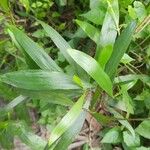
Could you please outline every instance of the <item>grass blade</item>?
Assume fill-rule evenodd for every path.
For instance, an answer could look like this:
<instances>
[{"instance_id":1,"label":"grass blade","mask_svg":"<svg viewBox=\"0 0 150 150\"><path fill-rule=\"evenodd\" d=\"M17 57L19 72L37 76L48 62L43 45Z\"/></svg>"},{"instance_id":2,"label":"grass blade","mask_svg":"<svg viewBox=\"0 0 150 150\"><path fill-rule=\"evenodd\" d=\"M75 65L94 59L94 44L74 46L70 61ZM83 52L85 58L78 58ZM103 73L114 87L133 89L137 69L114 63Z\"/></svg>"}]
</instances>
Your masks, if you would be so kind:
<instances>
[{"instance_id":1,"label":"grass blade","mask_svg":"<svg viewBox=\"0 0 150 150\"><path fill-rule=\"evenodd\" d=\"M106 72L110 77L112 79L114 78L116 71L117 68L121 59L126 51L131 41L133 33L134 33L136 26L136 22L134 21L132 22L128 25L128 26L121 34L118 38L114 45L114 48L111 56L109 60L106 65L105 70Z\"/></svg>"},{"instance_id":2,"label":"grass blade","mask_svg":"<svg viewBox=\"0 0 150 150\"><path fill-rule=\"evenodd\" d=\"M28 97L20 95L20 96L17 97L5 106L2 108L0 108L0 116L4 116L6 114L19 104L28 99Z\"/></svg>"},{"instance_id":3,"label":"grass blade","mask_svg":"<svg viewBox=\"0 0 150 150\"><path fill-rule=\"evenodd\" d=\"M74 105L71 109L63 118L60 122L54 129L51 133L50 140L49 138L48 144L46 149L49 149L54 143L55 142L69 129L78 117L82 111L82 109L85 97L85 92Z\"/></svg>"},{"instance_id":4,"label":"grass blade","mask_svg":"<svg viewBox=\"0 0 150 150\"><path fill-rule=\"evenodd\" d=\"M38 22L41 24L45 31L48 35L58 48L64 56L66 59L72 66L78 75L83 79L85 79L83 78L87 79L87 74L85 74L84 70L79 66L75 63L75 62L70 56L67 51L67 49L71 48L71 47L65 39L55 30L50 26L41 21Z\"/></svg>"},{"instance_id":5,"label":"grass blade","mask_svg":"<svg viewBox=\"0 0 150 150\"><path fill-rule=\"evenodd\" d=\"M71 49L68 50L68 51L70 55L76 62L77 63L94 79L99 85L103 90L105 90L110 96L114 95L112 93L112 83L109 77L108 76L103 70L97 62L97 61L90 56L84 53L77 50Z\"/></svg>"},{"instance_id":6,"label":"grass blade","mask_svg":"<svg viewBox=\"0 0 150 150\"><path fill-rule=\"evenodd\" d=\"M103 24L101 31L100 38L98 45L97 51L96 53L96 57L98 61L103 68L105 67L105 65L109 59L113 50L113 45L114 45L117 34L117 32L119 29L118 25L119 23L119 11L118 0L114 0L111 2L108 1L108 6L107 10Z\"/></svg>"},{"instance_id":7,"label":"grass blade","mask_svg":"<svg viewBox=\"0 0 150 150\"><path fill-rule=\"evenodd\" d=\"M8 73L5 74L0 76L1 81L5 83L9 84L17 88L21 89L37 91L42 91L57 90L64 89L62 90L77 89L81 89L79 86L74 83L72 77L69 76L63 73L59 72L52 72L40 70L27 70L25 71L19 71Z\"/></svg>"},{"instance_id":8,"label":"grass blade","mask_svg":"<svg viewBox=\"0 0 150 150\"><path fill-rule=\"evenodd\" d=\"M57 71L62 71L60 67L54 62L48 54L44 51L42 47L41 47L32 40L24 33L15 27L14 26L10 26L9 29L13 34L13 35L15 38L15 39L19 45L35 62L40 68L44 70Z\"/></svg>"},{"instance_id":9,"label":"grass blade","mask_svg":"<svg viewBox=\"0 0 150 150\"><path fill-rule=\"evenodd\" d=\"M87 112L86 110L88 109L91 101L92 96L90 92L89 92L85 99L86 99L86 101L83 107L86 109L82 110L82 111L79 116L70 128L63 134L61 138L58 142L54 149L55 150L66 150L70 144L71 144L73 140L80 131L82 129L83 123L84 123Z\"/></svg>"},{"instance_id":10,"label":"grass blade","mask_svg":"<svg viewBox=\"0 0 150 150\"><path fill-rule=\"evenodd\" d=\"M76 20L76 22L82 29L89 37L90 39L91 37L91 41L92 40L96 43L98 44L100 33L99 35L100 32L97 28L87 22L78 20Z\"/></svg>"}]
</instances>

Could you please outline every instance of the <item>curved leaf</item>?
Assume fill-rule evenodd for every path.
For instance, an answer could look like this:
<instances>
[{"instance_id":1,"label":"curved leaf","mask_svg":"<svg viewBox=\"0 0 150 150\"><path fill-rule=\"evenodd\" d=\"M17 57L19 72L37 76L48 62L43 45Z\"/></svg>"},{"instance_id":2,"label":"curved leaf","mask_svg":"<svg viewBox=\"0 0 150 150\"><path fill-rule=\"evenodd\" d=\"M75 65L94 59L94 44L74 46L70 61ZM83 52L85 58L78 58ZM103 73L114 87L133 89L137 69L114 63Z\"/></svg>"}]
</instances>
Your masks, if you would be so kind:
<instances>
[{"instance_id":1,"label":"curved leaf","mask_svg":"<svg viewBox=\"0 0 150 150\"><path fill-rule=\"evenodd\" d=\"M41 47L32 40L24 33L15 27L14 26L10 26L9 28L15 38L15 39L19 45L19 47L21 47L35 62L41 69L53 71L62 71L60 67L54 62L48 54L44 51L42 47Z\"/></svg>"},{"instance_id":2,"label":"curved leaf","mask_svg":"<svg viewBox=\"0 0 150 150\"><path fill-rule=\"evenodd\" d=\"M67 49L71 48L71 47L65 39L55 30L50 26L41 21L38 22L41 24L45 31L48 35L58 48L64 56L68 62L72 65L72 68L73 66L75 70L82 79L86 79L88 78L83 69L74 62L74 61L70 56L67 51Z\"/></svg>"},{"instance_id":3,"label":"curved leaf","mask_svg":"<svg viewBox=\"0 0 150 150\"><path fill-rule=\"evenodd\" d=\"M110 78L108 76L103 70L97 62L97 61L90 56L80 51L72 49L68 49L68 52L70 55L76 62L77 63L94 79L99 85L103 90L105 90L110 96L114 95L112 93L112 84Z\"/></svg>"}]
</instances>

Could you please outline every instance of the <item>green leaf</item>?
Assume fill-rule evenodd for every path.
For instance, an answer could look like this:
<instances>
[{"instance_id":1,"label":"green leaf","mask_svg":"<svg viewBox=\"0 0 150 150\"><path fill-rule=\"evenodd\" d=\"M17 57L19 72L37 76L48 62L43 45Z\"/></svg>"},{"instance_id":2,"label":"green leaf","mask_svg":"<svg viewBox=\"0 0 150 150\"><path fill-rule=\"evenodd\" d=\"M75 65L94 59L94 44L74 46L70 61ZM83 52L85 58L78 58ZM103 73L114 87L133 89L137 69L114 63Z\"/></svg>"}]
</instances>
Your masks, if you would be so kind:
<instances>
[{"instance_id":1,"label":"green leaf","mask_svg":"<svg viewBox=\"0 0 150 150\"><path fill-rule=\"evenodd\" d=\"M46 144L46 141L37 135L33 133L28 129L27 125L23 122L19 122L17 123L13 123L13 125L12 125L14 128L14 135L16 135L20 138L22 142L29 146L32 150L43 150Z\"/></svg>"},{"instance_id":2,"label":"green leaf","mask_svg":"<svg viewBox=\"0 0 150 150\"><path fill-rule=\"evenodd\" d=\"M136 128L136 132L142 136L148 139L150 139L150 120L145 120Z\"/></svg>"},{"instance_id":3,"label":"green leaf","mask_svg":"<svg viewBox=\"0 0 150 150\"><path fill-rule=\"evenodd\" d=\"M122 142L122 140L121 129L119 127L115 127L111 129L104 135L104 136L101 142L104 143L109 143L116 144Z\"/></svg>"},{"instance_id":4,"label":"green leaf","mask_svg":"<svg viewBox=\"0 0 150 150\"><path fill-rule=\"evenodd\" d=\"M129 95L127 90L128 90L126 85L122 85L121 87L121 91L124 103L125 103L127 112L133 114L134 114L134 109L133 102L130 96Z\"/></svg>"},{"instance_id":5,"label":"green leaf","mask_svg":"<svg viewBox=\"0 0 150 150\"><path fill-rule=\"evenodd\" d=\"M107 125L113 121L115 119L113 117L107 116L104 115L99 113L93 112L92 115L99 123L103 125Z\"/></svg>"},{"instance_id":6,"label":"green leaf","mask_svg":"<svg viewBox=\"0 0 150 150\"><path fill-rule=\"evenodd\" d=\"M86 97L85 92L74 105L71 109L62 119L59 124L55 127L51 133L50 138L48 142L48 147L51 147L53 143L57 141L72 125L78 117L82 111L82 109L85 97L85 95Z\"/></svg>"},{"instance_id":7,"label":"green leaf","mask_svg":"<svg viewBox=\"0 0 150 150\"><path fill-rule=\"evenodd\" d=\"M29 0L19 0L20 2L25 8L27 12L30 10L30 4Z\"/></svg>"},{"instance_id":8,"label":"green leaf","mask_svg":"<svg viewBox=\"0 0 150 150\"><path fill-rule=\"evenodd\" d=\"M4 116L5 115L15 107L19 104L28 99L28 97L20 95L20 96L17 97L5 106L2 108L0 108L0 116Z\"/></svg>"},{"instance_id":9,"label":"green leaf","mask_svg":"<svg viewBox=\"0 0 150 150\"><path fill-rule=\"evenodd\" d=\"M72 66L73 68L74 66L74 70L78 73L79 76L83 78L87 78L87 76L83 70L83 69L78 66L70 56L67 51L67 49L71 48L71 47L59 33L50 26L41 21L38 22L41 24L45 31L48 35L58 48L67 60Z\"/></svg>"},{"instance_id":10,"label":"green leaf","mask_svg":"<svg viewBox=\"0 0 150 150\"><path fill-rule=\"evenodd\" d=\"M105 68L106 72L110 77L112 79L114 78L116 71L120 61L127 49L131 41L132 37L133 34L136 27L136 22L134 21L132 22L128 25L128 26L121 34L118 38L114 45L113 51L111 56L108 62L107 63Z\"/></svg>"},{"instance_id":11,"label":"green leaf","mask_svg":"<svg viewBox=\"0 0 150 150\"><path fill-rule=\"evenodd\" d=\"M137 133L135 137L134 138L132 134L127 131L124 131L123 133L123 137L124 141L128 147L136 147L140 146L140 138L138 134Z\"/></svg>"},{"instance_id":12,"label":"green leaf","mask_svg":"<svg viewBox=\"0 0 150 150\"><path fill-rule=\"evenodd\" d=\"M32 40L24 33L15 27L14 26L10 26L9 28L15 38L15 39L19 45L19 47L21 47L35 62L41 69L53 71L62 71L61 69L51 58L43 49L42 47L41 47Z\"/></svg>"},{"instance_id":13,"label":"green leaf","mask_svg":"<svg viewBox=\"0 0 150 150\"><path fill-rule=\"evenodd\" d=\"M78 20L76 20L76 22L82 29L91 39L92 40L96 43L98 44L100 33L99 35L100 32L97 28L87 22Z\"/></svg>"},{"instance_id":14,"label":"green leaf","mask_svg":"<svg viewBox=\"0 0 150 150\"><path fill-rule=\"evenodd\" d=\"M73 141L73 140L80 131L82 129L83 123L84 123L87 112L86 110L88 109L90 104L91 98L92 98L90 94L91 94L90 92L86 99L86 102L83 107L86 109L82 110L82 111L79 116L70 128L64 133L59 141L56 146L54 150L66 150L68 147Z\"/></svg>"},{"instance_id":15,"label":"green leaf","mask_svg":"<svg viewBox=\"0 0 150 150\"><path fill-rule=\"evenodd\" d=\"M115 115L113 116L118 119L118 120L125 128L129 130L133 137L135 137L135 132L133 128L127 120L125 120L125 118L120 114L112 108L108 107L109 112L110 112Z\"/></svg>"},{"instance_id":16,"label":"green leaf","mask_svg":"<svg viewBox=\"0 0 150 150\"><path fill-rule=\"evenodd\" d=\"M119 11L118 0L114 0L111 2L108 1L108 6L107 10L103 24L101 31L99 43L98 44L99 48L97 49L98 51L96 53L96 57L101 66L104 68L111 55L117 34L117 32L119 29L118 25L119 23Z\"/></svg>"},{"instance_id":17,"label":"green leaf","mask_svg":"<svg viewBox=\"0 0 150 150\"><path fill-rule=\"evenodd\" d=\"M7 0L3 0L1 1L0 2L0 6L4 12L8 13L10 10L9 5L9 1Z\"/></svg>"},{"instance_id":18,"label":"green leaf","mask_svg":"<svg viewBox=\"0 0 150 150\"><path fill-rule=\"evenodd\" d=\"M150 147L146 147L142 146L135 149L136 150L150 150Z\"/></svg>"},{"instance_id":19,"label":"green leaf","mask_svg":"<svg viewBox=\"0 0 150 150\"><path fill-rule=\"evenodd\" d=\"M1 81L5 83L9 84L17 88L22 89L37 91L42 91L57 90L62 89L66 90L73 89L81 89L78 85L74 84L71 77L63 73L57 72L53 72L38 70L28 70L24 71L19 71L8 73L5 74L0 76Z\"/></svg>"},{"instance_id":20,"label":"green leaf","mask_svg":"<svg viewBox=\"0 0 150 150\"><path fill-rule=\"evenodd\" d=\"M121 61L121 63L125 64L129 64L131 62L135 60L127 54L125 53L122 58Z\"/></svg>"},{"instance_id":21,"label":"green leaf","mask_svg":"<svg viewBox=\"0 0 150 150\"><path fill-rule=\"evenodd\" d=\"M72 49L68 49L68 52L70 55L76 62L77 63L94 79L99 85L103 90L105 90L110 96L114 95L112 93L112 84L110 79L107 75L99 65L96 61L95 59L94 59L90 56L84 53L77 50Z\"/></svg>"},{"instance_id":22,"label":"green leaf","mask_svg":"<svg viewBox=\"0 0 150 150\"><path fill-rule=\"evenodd\" d=\"M47 91L49 92L45 91L40 91L40 92L38 91L24 90L19 92L23 93L21 94L28 96L33 99L39 99L47 102L48 103L57 104L65 106L72 106L74 104L66 93L62 91L63 92L59 91ZM74 92L75 94L75 90L71 91L68 92Z\"/></svg>"},{"instance_id":23,"label":"green leaf","mask_svg":"<svg viewBox=\"0 0 150 150\"><path fill-rule=\"evenodd\" d=\"M81 15L82 16L88 20L94 23L94 24L98 25L102 24L105 14L105 10L101 8L102 9L99 8L95 8L91 10L86 13Z\"/></svg>"},{"instance_id":24,"label":"green leaf","mask_svg":"<svg viewBox=\"0 0 150 150\"><path fill-rule=\"evenodd\" d=\"M146 9L143 3L139 1L134 1L134 9L139 20L139 21L143 21L143 20L147 15Z\"/></svg>"}]
</instances>

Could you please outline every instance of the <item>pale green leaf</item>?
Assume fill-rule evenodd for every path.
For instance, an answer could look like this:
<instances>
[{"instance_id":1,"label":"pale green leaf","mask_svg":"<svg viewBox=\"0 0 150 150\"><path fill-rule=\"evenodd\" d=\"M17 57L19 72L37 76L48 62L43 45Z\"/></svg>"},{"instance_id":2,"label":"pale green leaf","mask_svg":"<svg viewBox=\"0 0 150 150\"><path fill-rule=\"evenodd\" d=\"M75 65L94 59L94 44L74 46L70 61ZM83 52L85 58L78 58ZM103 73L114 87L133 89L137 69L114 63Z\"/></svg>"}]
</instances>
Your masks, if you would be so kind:
<instances>
[{"instance_id":1,"label":"pale green leaf","mask_svg":"<svg viewBox=\"0 0 150 150\"><path fill-rule=\"evenodd\" d=\"M138 134L137 133L135 137L134 138L132 134L127 131L124 131L123 133L123 137L124 141L128 147L136 147L140 146L140 138Z\"/></svg>"},{"instance_id":2,"label":"pale green leaf","mask_svg":"<svg viewBox=\"0 0 150 150\"><path fill-rule=\"evenodd\" d=\"M150 139L150 120L146 120L144 121L136 128L136 132L142 136L148 139Z\"/></svg>"},{"instance_id":3,"label":"pale green leaf","mask_svg":"<svg viewBox=\"0 0 150 150\"><path fill-rule=\"evenodd\" d=\"M76 62L77 63L94 79L99 85L103 90L105 90L110 96L114 95L112 93L112 84L110 79L100 66L96 61L95 59L94 59L90 56L80 51L72 49L68 49L68 52L70 55Z\"/></svg>"},{"instance_id":4,"label":"pale green leaf","mask_svg":"<svg viewBox=\"0 0 150 150\"><path fill-rule=\"evenodd\" d=\"M89 37L90 39L91 37L91 41L92 40L96 43L98 44L100 33L99 35L100 32L97 28L87 22L78 20L76 20L76 22L82 29Z\"/></svg>"},{"instance_id":5,"label":"pale green leaf","mask_svg":"<svg viewBox=\"0 0 150 150\"><path fill-rule=\"evenodd\" d=\"M82 111L82 109L85 97L85 94L83 94L80 98L74 105L71 109L62 119L58 125L57 123L57 125L53 130L51 133L50 138L48 142L48 147L51 147L53 143L59 139L72 125L79 116Z\"/></svg>"},{"instance_id":6,"label":"pale green leaf","mask_svg":"<svg viewBox=\"0 0 150 150\"><path fill-rule=\"evenodd\" d=\"M83 109L79 116L70 128L64 133L59 141L56 146L54 150L66 150L68 147L73 141L74 138L75 140L76 135L79 133L82 128L83 124L84 123L87 112L86 110L89 108L90 103L92 96L91 98L91 93L89 92L88 96L86 98L86 103L84 104L84 108L86 109Z\"/></svg>"},{"instance_id":7,"label":"pale green leaf","mask_svg":"<svg viewBox=\"0 0 150 150\"><path fill-rule=\"evenodd\" d=\"M98 25L102 24L105 14L105 10L99 8L95 8L91 10L86 13L81 15L82 16L88 20L92 22L97 25Z\"/></svg>"},{"instance_id":8,"label":"pale green leaf","mask_svg":"<svg viewBox=\"0 0 150 150\"><path fill-rule=\"evenodd\" d=\"M119 127L115 127L111 129L110 129L104 136L101 142L104 143L109 143L116 144L121 142L122 140L121 129Z\"/></svg>"},{"instance_id":9,"label":"pale green leaf","mask_svg":"<svg viewBox=\"0 0 150 150\"><path fill-rule=\"evenodd\" d=\"M108 6L107 10L103 24L100 35L99 43L98 44L99 48L98 48L96 53L96 57L101 66L104 68L111 55L117 34L117 30L119 33L119 11L118 0L112 0L110 3L108 0Z\"/></svg>"}]
</instances>

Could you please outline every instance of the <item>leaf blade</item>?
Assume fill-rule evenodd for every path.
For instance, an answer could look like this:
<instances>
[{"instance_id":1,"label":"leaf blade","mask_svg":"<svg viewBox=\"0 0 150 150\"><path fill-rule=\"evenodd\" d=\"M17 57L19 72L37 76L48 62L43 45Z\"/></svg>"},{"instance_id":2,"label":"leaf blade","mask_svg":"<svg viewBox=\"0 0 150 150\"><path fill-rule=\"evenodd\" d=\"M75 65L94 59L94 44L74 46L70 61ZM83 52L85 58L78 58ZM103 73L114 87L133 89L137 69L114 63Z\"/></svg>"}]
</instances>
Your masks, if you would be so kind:
<instances>
[{"instance_id":1,"label":"leaf blade","mask_svg":"<svg viewBox=\"0 0 150 150\"><path fill-rule=\"evenodd\" d=\"M68 52L70 55L76 62L77 63L94 79L95 79L95 80L100 86L103 89L111 96L113 95L112 92L112 85L111 81L107 75L99 65L96 61L95 59L94 59L90 56L84 53L77 50L72 49L68 49Z\"/></svg>"},{"instance_id":2,"label":"leaf blade","mask_svg":"<svg viewBox=\"0 0 150 150\"><path fill-rule=\"evenodd\" d=\"M41 69L53 71L58 71L62 72L61 68L52 60L50 56L48 56L48 54L44 51L42 47L41 47L27 36L27 35L15 27L14 26L10 26L9 29L13 34L13 35L15 38L20 47L23 48L23 49L35 62Z\"/></svg>"},{"instance_id":3,"label":"leaf blade","mask_svg":"<svg viewBox=\"0 0 150 150\"><path fill-rule=\"evenodd\" d=\"M114 78L115 73L120 61L127 49L131 41L133 33L134 33L136 25L136 22L134 21L132 22L128 25L128 26L121 34L118 38L114 45L113 51L111 56L109 60L106 65L105 69L106 73L111 77L109 78ZM119 53L118 51L119 49Z\"/></svg>"},{"instance_id":4,"label":"leaf blade","mask_svg":"<svg viewBox=\"0 0 150 150\"><path fill-rule=\"evenodd\" d=\"M27 70L25 71L19 71L8 73L5 74L0 76L1 81L5 83L9 84L17 88L21 89L37 91L42 91L57 90L62 89L66 90L73 89L82 89L74 83L73 82L71 77L63 73L59 72L52 72L40 70Z\"/></svg>"}]
</instances>

